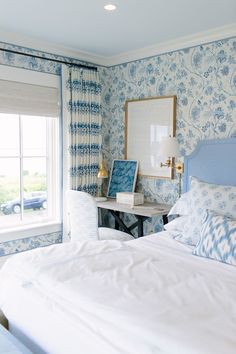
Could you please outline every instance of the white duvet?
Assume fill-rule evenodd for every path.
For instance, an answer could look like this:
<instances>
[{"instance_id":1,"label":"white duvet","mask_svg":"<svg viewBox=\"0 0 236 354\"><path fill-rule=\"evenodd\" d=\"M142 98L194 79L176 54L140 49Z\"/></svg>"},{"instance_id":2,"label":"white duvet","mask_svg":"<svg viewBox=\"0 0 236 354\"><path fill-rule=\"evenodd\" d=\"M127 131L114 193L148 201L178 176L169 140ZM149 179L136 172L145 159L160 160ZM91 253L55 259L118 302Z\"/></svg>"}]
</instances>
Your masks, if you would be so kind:
<instances>
[{"instance_id":1,"label":"white duvet","mask_svg":"<svg viewBox=\"0 0 236 354\"><path fill-rule=\"evenodd\" d=\"M107 241L73 242L39 249L12 257L3 267L0 273L0 306L7 311L9 294L15 287L33 289L41 294L42 301L53 304L54 311L64 313L74 326L82 326L88 334L88 341L96 340L102 344L94 353L81 352L81 354L148 354L154 353L185 354L236 354L236 267L193 256L190 249L170 238L167 232L158 234L127 242Z\"/></svg>"}]
</instances>

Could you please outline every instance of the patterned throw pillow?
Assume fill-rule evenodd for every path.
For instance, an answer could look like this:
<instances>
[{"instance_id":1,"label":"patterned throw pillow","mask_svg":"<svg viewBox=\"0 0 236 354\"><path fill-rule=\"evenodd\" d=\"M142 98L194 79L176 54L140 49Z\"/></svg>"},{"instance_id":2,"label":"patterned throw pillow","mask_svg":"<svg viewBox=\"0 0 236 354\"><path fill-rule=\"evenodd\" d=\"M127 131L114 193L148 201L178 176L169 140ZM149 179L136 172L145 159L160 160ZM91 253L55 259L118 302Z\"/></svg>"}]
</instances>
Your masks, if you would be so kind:
<instances>
[{"instance_id":1,"label":"patterned throw pillow","mask_svg":"<svg viewBox=\"0 0 236 354\"><path fill-rule=\"evenodd\" d=\"M220 215L216 215L215 213L210 211L206 211L205 218L201 230L201 237L199 242L193 252L194 255L200 256L213 259L222 262L230 264L236 266L236 220L232 220L225 216Z\"/></svg>"},{"instance_id":2,"label":"patterned throw pillow","mask_svg":"<svg viewBox=\"0 0 236 354\"><path fill-rule=\"evenodd\" d=\"M190 193L189 213L190 215L187 220L183 230L183 234L178 240L185 243L192 245L196 245L200 238L200 232L202 223L202 219L204 215L204 211L208 209L220 214L236 219L236 186L226 186L206 183L201 181L195 177L190 177L190 187L191 195Z\"/></svg>"},{"instance_id":3,"label":"patterned throw pillow","mask_svg":"<svg viewBox=\"0 0 236 354\"><path fill-rule=\"evenodd\" d=\"M236 218L236 186L231 186L211 184L201 181L195 177L190 177L190 182L191 196L190 207L198 213L202 211L202 208L213 210L221 214L229 217Z\"/></svg>"}]
</instances>

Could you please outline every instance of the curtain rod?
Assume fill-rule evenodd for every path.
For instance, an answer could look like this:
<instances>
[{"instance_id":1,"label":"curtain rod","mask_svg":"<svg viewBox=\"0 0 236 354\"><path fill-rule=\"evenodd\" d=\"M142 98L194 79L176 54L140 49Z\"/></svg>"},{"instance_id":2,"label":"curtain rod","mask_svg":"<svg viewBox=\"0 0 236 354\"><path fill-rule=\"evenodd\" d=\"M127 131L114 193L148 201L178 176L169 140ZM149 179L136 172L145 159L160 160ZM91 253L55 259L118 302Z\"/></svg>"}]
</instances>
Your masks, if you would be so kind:
<instances>
[{"instance_id":1,"label":"curtain rod","mask_svg":"<svg viewBox=\"0 0 236 354\"><path fill-rule=\"evenodd\" d=\"M13 50L9 49L0 48L0 51L10 52L9 53L21 55L35 58L40 59L42 59L52 61L57 63L66 64L72 66L78 67L90 70L97 71L97 67L89 66L81 64L72 63L64 61L51 58L39 56L40 55L29 54Z\"/></svg>"}]
</instances>

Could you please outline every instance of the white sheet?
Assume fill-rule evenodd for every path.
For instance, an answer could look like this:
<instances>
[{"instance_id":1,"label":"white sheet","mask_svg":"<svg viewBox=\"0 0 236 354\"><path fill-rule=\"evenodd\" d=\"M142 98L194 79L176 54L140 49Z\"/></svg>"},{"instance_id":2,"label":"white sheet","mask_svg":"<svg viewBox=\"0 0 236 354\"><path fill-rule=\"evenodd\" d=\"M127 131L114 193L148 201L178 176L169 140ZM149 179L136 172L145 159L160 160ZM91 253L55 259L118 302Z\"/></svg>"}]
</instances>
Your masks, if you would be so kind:
<instances>
[{"instance_id":1,"label":"white sheet","mask_svg":"<svg viewBox=\"0 0 236 354\"><path fill-rule=\"evenodd\" d=\"M124 243L117 241L79 242L53 246L17 255L9 260L0 273L1 288L0 305L7 314L11 312L12 300L10 300L8 294L21 288L36 295L40 304L49 309L55 316L70 322L75 330L83 331L84 337L96 344L96 352L92 352L84 342L82 351L74 350L69 353L94 354L115 354L120 353L147 354L151 353L188 354L235 354L236 342L236 267L231 266L193 256L189 248L169 238L167 232ZM59 351L58 342L56 351L51 350L50 354L67 354L64 347ZM59 342L63 342L63 338L57 338Z\"/></svg>"}]
</instances>

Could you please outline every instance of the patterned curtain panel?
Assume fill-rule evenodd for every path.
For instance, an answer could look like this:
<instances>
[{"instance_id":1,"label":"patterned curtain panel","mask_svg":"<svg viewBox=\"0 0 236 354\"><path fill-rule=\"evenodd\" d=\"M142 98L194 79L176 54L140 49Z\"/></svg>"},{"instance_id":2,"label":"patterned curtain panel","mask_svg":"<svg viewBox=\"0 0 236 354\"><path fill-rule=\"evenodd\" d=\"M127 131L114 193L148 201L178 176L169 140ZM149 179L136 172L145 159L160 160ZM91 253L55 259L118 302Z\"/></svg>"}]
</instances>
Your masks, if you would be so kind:
<instances>
[{"instance_id":1,"label":"patterned curtain panel","mask_svg":"<svg viewBox=\"0 0 236 354\"><path fill-rule=\"evenodd\" d=\"M74 190L85 191L95 196L97 189L97 176L99 161L99 156L101 148L101 87L98 72L72 67L63 68L63 77L64 127L67 131L67 138L64 131L64 136L68 149L69 157L67 165L69 172L68 188Z\"/></svg>"}]
</instances>

